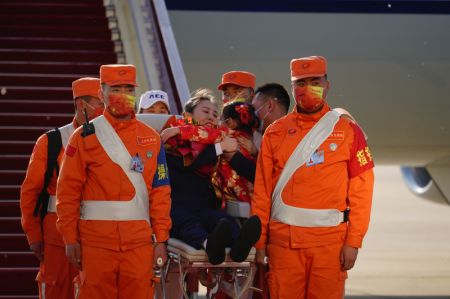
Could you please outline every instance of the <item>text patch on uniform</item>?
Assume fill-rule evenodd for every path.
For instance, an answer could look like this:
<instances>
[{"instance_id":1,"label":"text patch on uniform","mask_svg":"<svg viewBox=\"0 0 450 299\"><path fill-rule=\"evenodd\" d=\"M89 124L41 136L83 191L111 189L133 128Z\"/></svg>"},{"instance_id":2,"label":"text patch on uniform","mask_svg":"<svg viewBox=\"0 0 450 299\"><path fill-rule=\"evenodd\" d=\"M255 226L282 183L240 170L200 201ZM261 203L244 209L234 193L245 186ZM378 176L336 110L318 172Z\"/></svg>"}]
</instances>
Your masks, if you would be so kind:
<instances>
[{"instance_id":1,"label":"text patch on uniform","mask_svg":"<svg viewBox=\"0 0 450 299\"><path fill-rule=\"evenodd\" d=\"M328 138L328 140L344 140L345 135L344 132L345 131L333 131Z\"/></svg>"},{"instance_id":2,"label":"text patch on uniform","mask_svg":"<svg viewBox=\"0 0 450 299\"><path fill-rule=\"evenodd\" d=\"M137 136L137 141L139 145L144 146L154 144L158 143L157 142L156 137L152 136L148 136L140 137L142 136Z\"/></svg>"},{"instance_id":3,"label":"text patch on uniform","mask_svg":"<svg viewBox=\"0 0 450 299\"><path fill-rule=\"evenodd\" d=\"M161 146L157 159L157 169L156 169L152 185L153 188L161 186L168 185L170 184L169 177L168 168L166 163L165 152L164 148L162 143L161 142Z\"/></svg>"}]
</instances>

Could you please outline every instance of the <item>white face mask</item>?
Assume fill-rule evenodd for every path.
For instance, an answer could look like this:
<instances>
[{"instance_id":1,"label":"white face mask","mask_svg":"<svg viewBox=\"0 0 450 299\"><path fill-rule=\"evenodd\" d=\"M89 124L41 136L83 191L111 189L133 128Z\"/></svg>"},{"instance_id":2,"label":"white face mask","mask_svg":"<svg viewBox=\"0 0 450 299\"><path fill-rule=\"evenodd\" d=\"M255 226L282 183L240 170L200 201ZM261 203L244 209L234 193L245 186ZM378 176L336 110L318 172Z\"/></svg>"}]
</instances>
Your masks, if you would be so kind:
<instances>
[{"instance_id":1,"label":"white face mask","mask_svg":"<svg viewBox=\"0 0 450 299\"><path fill-rule=\"evenodd\" d=\"M260 119L260 124L258 129L262 134L264 126L264 122L266 118L270 113L272 111L267 111L264 117L259 117L259 111L264 107L269 104L269 100L255 111L255 113Z\"/></svg>"}]
</instances>

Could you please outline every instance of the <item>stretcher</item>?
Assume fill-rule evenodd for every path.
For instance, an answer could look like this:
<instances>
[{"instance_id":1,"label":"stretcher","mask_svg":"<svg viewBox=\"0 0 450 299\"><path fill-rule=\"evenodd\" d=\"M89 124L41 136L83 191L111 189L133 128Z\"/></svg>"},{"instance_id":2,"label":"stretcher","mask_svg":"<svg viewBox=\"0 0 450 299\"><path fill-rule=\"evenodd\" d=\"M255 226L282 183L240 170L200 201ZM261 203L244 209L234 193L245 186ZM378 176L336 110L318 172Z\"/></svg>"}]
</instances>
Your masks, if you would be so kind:
<instances>
[{"instance_id":1,"label":"stretcher","mask_svg":"<svg viewBox=\"0 0 450 299\"><path fill-rule=\"evenodd\" d=\"M247 259L243 262L239 263L232 261L228 255L229 249L227 249L227 256L224 262L218 265L213 265L208 262L208 258L204 250L198 250L177 239L169 239L168 244L168 261L164 268L157 272L160 282L159 286L155 286L156 292L155 297L159 299L186 299L197 298L199 289L199 283L203 284L207 289L206 297L212 299L219 290L232 298L238 298L243 299L252 298L251 293L256 290L252 286L256 271L255 256L255 249L252 249Z\"/></svg>"},{"instance_id":2,"label":"stretcher","mask_svg":"<svg viewBox=\"0 0 450 299\"><path fill-rule=\"evenodd\" d=\"M221 264L217 265L213 265L209 263L207 255L204 250L198 250L177 239L170 238L168 242L168 261L164 269L158 272L161 283L156 288L155 297L159 299L186 299L197 298L199 289L199 282L207 288L206 298L213 299L219 290L232 298L247 299L252 298L253 292L263 292L253 286L256 270L255 255L256 251L253 247L246 260L240 263L232 261L229 256L229 248L227 248L225 261ZM249 207L247 203L241 203L233 202L227 210L230 215L239 218L248 217L249 211Z\"/></svg>"}]
</instances>

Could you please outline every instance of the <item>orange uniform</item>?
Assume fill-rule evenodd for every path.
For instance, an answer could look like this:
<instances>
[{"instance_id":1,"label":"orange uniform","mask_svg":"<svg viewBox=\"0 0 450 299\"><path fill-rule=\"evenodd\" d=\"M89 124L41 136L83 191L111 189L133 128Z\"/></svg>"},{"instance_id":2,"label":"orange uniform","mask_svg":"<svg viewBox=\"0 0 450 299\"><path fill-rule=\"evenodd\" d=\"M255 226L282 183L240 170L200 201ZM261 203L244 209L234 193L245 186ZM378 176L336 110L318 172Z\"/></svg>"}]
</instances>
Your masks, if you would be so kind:
<instances>
[{"instance_id":1,"label":"orange uniform","mask_svg":"<svg viewBox=\"0 0 450 299\"><path fill-rule=\"evenodd\" d=\"M360 248L369 223L373 185L373 160L360 127L347 119L341 118L336 125L333 132L317 150L323 154L323 161L319 163L306 163L297 170L288 182L282 193L283 201L287 205L309 209L335 209L343 211L350 207L349 222L333 227L303 227L285 224L271 219L272 193L276 183L288 159L300 141L330 108L326 104L319 112L312 114L302 114L295 111L273 123L265 132L257 164L254 194L252 202L252 213L259 216L262 224L262 235L255 248L267 248L269 264L268 284L272 298L343 298L346 272L341 269L339 258L340 251L344 243L352 247Z\"/></svg>"},{"instance_id":2,"label":"orange uniform","mask_svg":"<svg viewBox=\"0 0 450 299\"><path fill-rule=\"evenodd\" d=\"M132 157L139 153L143 164L143 176L149 196L149 211L151 226L144 220L113 221L109 220L80 220L80 201L98 200L105 201L129 201L135 196L135 190L129 179L120 166L111 160L95 134L83 138L81 128L75 131L70 140L63 162L58 182L57 201L58 227L66 244L81 243L82 251L82 264L80 298L146 298L150 297L153 259L152 233L158 242L164 242L168 239L171 225L170 215L170 189L164 151L159 136L156 131L137 120L133 114L131 120L119 121L105 110L104 117L110 123Z\"/></svg>"},{"instance_id":3,"label":"orange uniform","mask_svg":"<svg viewBox=\"0 0 450 299\"><path fill-rule=\"evenodd\" d=\"M44 244L44 258L40 265L40 271L37 277L41 298L73 298L73 290L72 281L79 271L71 266L65 255L64 243L60 234L56 229L56 213L50 211L44 218L41 227L41 220L39 216L34 216L33 214L39 194L44 186L44 177L47 167L47 158L48 138L46 134L42 134L38 139L33 150L28 167L26 176L21 188L20 204L22 215L22 226L30 245L42 241ZM56 195L56 189L57 175L55 171L47 188L47 192L51 195ZM60 165L64 152L62 147L56 162ZM78 123L74 120L72 125L75 129Z\"/></svg>"}]
</instances>

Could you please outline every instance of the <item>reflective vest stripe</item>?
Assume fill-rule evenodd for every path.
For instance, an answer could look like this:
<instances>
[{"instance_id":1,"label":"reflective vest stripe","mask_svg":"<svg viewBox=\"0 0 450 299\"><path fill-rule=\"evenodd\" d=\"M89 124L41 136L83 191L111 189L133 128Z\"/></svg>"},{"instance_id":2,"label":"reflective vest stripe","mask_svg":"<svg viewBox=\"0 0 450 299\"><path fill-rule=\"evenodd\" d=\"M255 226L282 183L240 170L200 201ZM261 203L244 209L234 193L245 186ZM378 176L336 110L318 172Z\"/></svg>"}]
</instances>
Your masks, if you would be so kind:
<instances>
[{"instance_id":1,"label":"reflective vest stripe","mask_svg":"<svg viewBox=\"0 0 450 299\"><path fill-rule=\"evenodd\" d=\"M299 168L308 161L317 149L329 136L333 131L336 124L339 120L341 115L338 111L333 110L326 113L304 137L297 146L289 158L272 193L272 201L271 218L286 224L304 227L327 227L339 225L344 219L344 214L338 210L334 209L307 209L288 205L283 202L282 193L287 183L295 172Z\"/></svg>"},{"instance_id":2,"label":"reflective vest stripe","mask_svg":"<svg viewBox=\"0 0 450 299\"><path fill-rule=\"evenodd\" d=\"M101 145L111 160L120 166L127 176L135 189L135 195L132 200L128 201L108 200L83 200L81 204L80 219L87 220L115 220L119 221L134 220L146 220L150 225L149 210L149 198L146 184L141 173L130 170L131 156L120 138L117 134L114 129L104 116L100 116L93 120L95 128L95 134Z\"/></svg>"}]
</instances>

